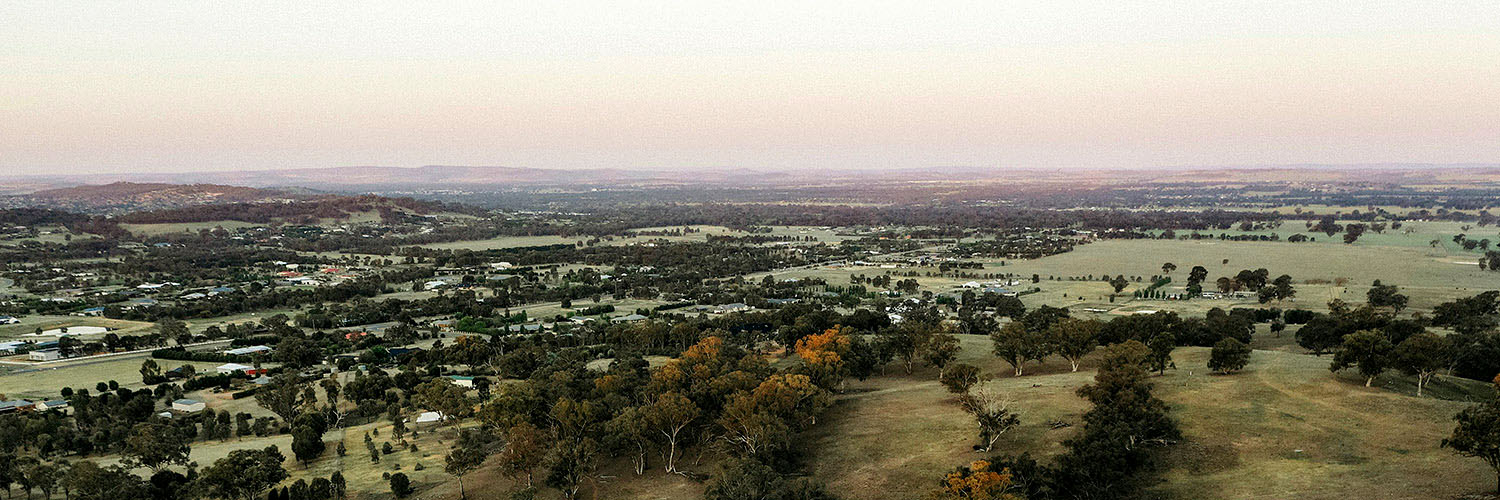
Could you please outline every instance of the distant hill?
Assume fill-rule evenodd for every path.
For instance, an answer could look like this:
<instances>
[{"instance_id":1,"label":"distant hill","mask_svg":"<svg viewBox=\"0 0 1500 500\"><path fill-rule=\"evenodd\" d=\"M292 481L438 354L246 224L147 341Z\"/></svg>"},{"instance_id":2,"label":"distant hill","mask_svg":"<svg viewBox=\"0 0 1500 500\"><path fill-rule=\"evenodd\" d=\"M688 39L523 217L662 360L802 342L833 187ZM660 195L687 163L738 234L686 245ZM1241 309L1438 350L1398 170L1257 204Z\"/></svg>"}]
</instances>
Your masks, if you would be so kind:
<instances>
[{"instance_id":1,"label":"distant hill","mask_svg":"<svg viewBox=\"0 0 1500 500\"><path fill-rule=\"evenodd\" d=\"M118 210L167 209L206 204L239 203L300 198L300 195L292 195L276 190L213 184L181 184L117 182L103 185L86 185L42 190L26 195L18 196L19 200L33 205L60 208L85 212L105 212Z\"/></svg>"}]
</instances>

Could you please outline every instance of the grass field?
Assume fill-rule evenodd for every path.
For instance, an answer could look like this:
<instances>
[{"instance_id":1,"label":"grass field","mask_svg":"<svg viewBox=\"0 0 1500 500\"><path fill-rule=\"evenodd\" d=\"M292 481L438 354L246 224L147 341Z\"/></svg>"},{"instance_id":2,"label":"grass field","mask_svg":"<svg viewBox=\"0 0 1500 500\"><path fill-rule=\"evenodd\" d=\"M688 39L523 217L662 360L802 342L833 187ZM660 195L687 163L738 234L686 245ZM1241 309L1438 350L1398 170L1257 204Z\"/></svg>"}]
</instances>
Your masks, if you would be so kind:
<instances>
[{"instance_id":1,"label":"grass field","mask_svg":"<svg viewBox=\"0 0 1500 500\"><path fill-rule=\"evenodd\" d=\"M1452 428L1451 416L1467 403L1431 397L1413 398L1408 377L1387 373L1367 390L1355 376L1328 372L1328 359L1304 354L1284 337L1259 339L1248 369L1230 376L1213 375L1206 371L1207 348L1180 348L1173 354L1178 368L1152 378L1158 396L1167 401L1186 438L1164 455L1163 481L1153 488L1163 499L1331 499L1355 498L1408 499L1448 498L1492 489L1493 474L1482 461L1464 458L1437 446ZM924 496L943 473L960 464L991 455L973 451L978 429L927 367L907 376L894 364L882 375L863 382L853 381L813 430L801 438L809 472L844 498L904 500ZM1075 374L1058 358L1029 368L1027 377L1010 377L1010 367L991 355L987 337L963 336L960 361L981 366L1013 398L1022 418L1021 426L1001 438L992 454L1029 453L1044 460L1064 451L1061 442L1076 433L1088 404L1073 392L1093 380L1092 358ZM704 484L651 467L644 476L635 476L623 458L602 463L598 498L667 499L700 497ZM469 475L470 494L480 490L497 499L512 486L488 467ZM1435 382L1431 393L1461 399L1488 391L1484 383L1447 379ZM684 455L689 471L712 472L716 455L693 448ZM423 498L452 498L457 492L451 479L423 492ZM542 498L559 498L555 491L543 490ZM1054 419L1072 426L1053 429Z\"/></svg>"},{"instance_id":2,"label":"grass field","mask_svg":"<svg viewBox=\"0 0 1500 500\"><path fill-rule=\"evenodd\" d=\"M134 388L143 387L139 370L146 356L136 356L124 358L111 358L103 360L49 365L39 369L13 369L6 373L0 373L0 393L11 399L27 398L36 399L55 399L59 397L59 390L63 387L88 388L92 391L96 383L114 380L127 387ZM165 370L191 363L201 373L210 372L221 363L156 360Z\"/></svg>"},{"instance_id":3,"label":"grass field","mask_svg":"<svg viewBox=\"0 0 1500 500\"><path fill-rule=\"evenodd\" d=\"M1493 474L1481 461L1463 458L1437 445L1451 429L1451 417L1464 403L1429 398L1419 399L1378 388L1366 389L1351 377L1329 374L1326 359L1292 352L1256 351L1246 371L1228 376L1211 375L1205 371L1206 348L1182 348L1173 355L1179 368L1154 379L1158 395L1168 401L1187 438L1168 455L1170 467L1158 489L1169 498L1194 499L1316 498L1447 498L1492 488ZM858 384L840 400L811 440L813 474L853 498L888 499L917 498L930 489L945 470L985 455L972 451L976 428L929 372L918 377L892 376ZM1072 393L1076 387L1091 382L1092 372L1068 373L1066 365L1055 359L1026 377L1009 377L1006 365L989 356L987 339L966 337L964 357L1001 377L994 382L1010 390L1021 412L1022 425L998 442L996 453L1029 452L1042 458L1061 452L1060 442L1073 433L1087 404ZM1056 418L1076 426L1054 430L1045 423ZM1378 384L1401 386L1401 376L1385 376Z\"/></svg>"},{"instance_id":4,"label":"grass field","mask_svg":"<svg viewBox=\"0 0 1500 500\"><path fill-rule=\"evenodd\" d=\"M27 334L34 333L38 328L45 331L61 327L84 326L97 326L111 328L111 332L122 336L126 335L146 333L153 327L154 323L94 317L84 317L49 315L31 315L20 318L21 322L17 324L0 326L0 340L9 340L19 338ZM56 340L56 337L25 337L25 339L44 341ZM84 335L80 337L89 340L94 340L104 335Z\"/></svg>"}]
</instances>

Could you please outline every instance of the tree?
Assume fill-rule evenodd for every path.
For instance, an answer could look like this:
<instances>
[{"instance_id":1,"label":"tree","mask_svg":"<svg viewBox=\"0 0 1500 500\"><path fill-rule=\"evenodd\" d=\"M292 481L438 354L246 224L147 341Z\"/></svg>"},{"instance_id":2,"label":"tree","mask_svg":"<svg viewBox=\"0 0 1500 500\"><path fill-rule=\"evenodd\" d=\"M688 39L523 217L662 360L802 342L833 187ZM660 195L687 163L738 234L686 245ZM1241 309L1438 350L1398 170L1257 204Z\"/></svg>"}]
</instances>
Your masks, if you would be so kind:
<instances>
[{"instance_id":1,"label":"tree","mask_svg":"<svg viewBox=\"0 0 1500 500\"><path fill-rule=\"evenodd\" d=\"M235 450L201 471L195 483L209 497L251 500L255 500L261 493L285 479L288 475L281 464L285 459L275 445L261 450Z\"/></svg>"},{"instance_id":2,"label":"tree","mask_svg":"<svg viewBox=\"0 0 1500 500\"><path fill-rule=\"evenodd\" d=\"M1383 285L1380 280L1375 280L1367 293L1367 301L1371 306L1380 307L1389 307L1398 312L1404 309L1407 305L1408 299L1404 294L1399 293L1399 288L1394 285Z\"/></svg>"},{"instance_id":3,"label":"tree","mask_svg":"<svg viewBox=\"0 0 1500 500\"><path fill-rule=\"evenodd\" d=\"M60 467L54 464L38 461L31 461L24 471L27 482L28 495L31 488L35 488L41 490L45 498L51 498L53 492L62 476L62 471Z\"/></svg>"},{"instance_id":4,"label":"tree","mask_svg":"<svg viewBox=\"0 0 1500 500\"><path fill-rule=\"evenodd\" d=\"M1131 340L1105 348L1093 384L1080 388L1077 393L1094 405L1083 417L1084 425L1080 434L1064 442L1069 450L1058 459L1056 486L1065 489L1058 498L1130 498L1130 486L1139 483L1138 472L1148 466L1151 449L1171 444L1180 438L1180 432L1167 413L1167 404L1153 395L1145 364L1152 351L1138 341Z\"/></svg>"},{"instance_id":5,"label":"tree","mask_svg":"<svg viewBox=\"0 0 1500 500\"><path fill-rule=\"evenodd\" d=\"M175 341L179 346L184 344L190 340L191 335L187 326L184 322L173 318L163 318L158 323L158 327L163 339L169 339Z\"/></svg>"},{"instance_id":6,"label":"tree","mask_svg":"<svg viewBox=\"0 0 1500 500\"><path fill-rule=\"evenodd\" d=\"M906 374L910 375L915 364L920 358L924 348L928 346L930 337L936 333L937 326L914 321L907 321L894 328L888 333L882 336L882 348L887 350L901 360Z\"/></svg>"},{"instance_id":7,"label":"tree","mask_svg":"<svg viewBox=\"0 0 1500 500\"><path fill-rule=\"evenodd\" d=\"M1454 417L1457 424L1450 437L1442 440L1441 447L1452 449L1463 456L1483 459L1497 474L1497 491L1500 491L1500 397L1493 397L1489 400L1464 409Z\"/></svg>"},{"instance_id":8,"label":"tree","mask_svg":"<svg viewBox=\"0 0 1500 500\"><path fill-rule=\"evenodd\" d=\"M297 425L292 432L293 440L291 446L295 457L306 466L307 462L320 456L324 451L326 446L322 439L322 431L310 425Z\"/></svg>"},{"instance_id":9,"label":"tree","mask_svg":"<svg viewBox=\"0 0 1500 500\"><path fill-rule=\"evenodd\" d=\"M682 431L700 415L700 409L687 397L675 392L670 392L659 396L649 404L641 407L642 415L651 429L660 435L666 444L664 455L666 473L678 473L676 466L677 453Z\"/></svg>"},{"instance_id":10,"label":"tree","mask_svg":"<svg viewBox=\"0 0 1500 500\"><path fill-rule=\"evenodd\" d=\"M1201 266L1195 266L1190 270L1186 288L1187 294L1191 296L1199 296L1202 292L1202 282L1206 279L1208 272L1205 267Z\"/></svg>"},{"instance_id":11,"label":"tree","mask_svg":"<svg viewBox=\"0 0 1500 500\"><path fill-rule=\"evenodd\" d=\"M939 378L941 378L948 364L955 360L961 349L959 340L956 336L946 333L932 335L923 354L924 361L928 364L939 369Z\"/></svg>"},{"instance_id":12,"label":"tree","mask_svg":"<svg viewBox=\"0 0 1500 500\"><path fill-rule=\"evenodd\" d=\"M1406 373L1417 377L1417 396L1421 396L1425 386L1438 371L1448 366L1450 362L1448 343L1441 337L1435 334L1423 331L1408 337L1396 346L1394 353L1394 361L1397 366Z\"/></svg>"},{"instance_id":13,"label":"tree","mask_svg":"<svg viewBox=\"0 0 1500 500\"><path fill-rule=\"evenodd\" d=\"M305 368L318 363L323 357L323 351L317 344L298 335L290 335L282 338L275 347L273 356L276 360L294 368Z\"/></svg>"},{"instance_id":14,"label":"tree","mask_svg":"<svg viewBox=\"0 0 1500 500\"><path fill-rule=\"evenodd\" d=\"M274 413L289 425L297 417L304 403L304 394L303 387L296 373L290 372L284 372L273 377L270 382L258 388L255 392L254 396L258 405Z\"/></svg>"},{"instance_id":15,"label":"tree","mask_svg":"<svg viewBox=\"0 0 1500 500\"><path fill-rule=\"evenodd\" d=\"M841 382L846 372L846 359L850 352L852 343L851 338L852 329L835 326L818 334L808 335L796 341L795 351L804 363L804 368L811 376L820 381L820 385L831 388Z\"/></svg>"},{"instance_id":16,"label":"tree","mask_svg":"<svg viewBox=\"0 0 1500 500\"><path fill-rule=\"evenodd\" d=\"M1166 369L1175 367L1171 354L1177 345L1177 338L1171 331L1158 331L1150 336L1146 345L1148 349L1145 364L1149 369L1163 375Z\"/></svg>"},{"instance_id":17,"label":"tree","mask_svg":"<svg viewBox=\"0 0 1500 500\"><path fill-rule=\"evenodd\" d=\"M994 346L994 352L997 356L1011 364L1015 369L1015 376L1023 375L1024 363L1034 360L1041 361L1048 353L1048 344L1044 335L1024 326L1019 322L1013 321L1008 323L990 335Z\"/></svg>"},{"instance_id":18,"label":"tree","mask_svg":"<svg viewBox=\"0 0 1500 500\"><path fill-rule=\"evenodd\" d=\"M525 477L525 487L533 486L533 472L542 465L546 450L551 447L545 433L530 423L523 421L511 426L506 432L506 447L496 456L500 473L520 485L520 478Z\"/></svg>"},{"instance_id":19,"label":"tree","mask_svg":"<svg viewBox=\"0 0 1500 500\"><path fill-rule=\"evenodd\" d=\"M1164 275L1169 274L1173 272L1177 269L1176 265L1170 262L1162 264L1162 271Z\"/></svg>"},{"instance_id":20,"label":"tree","mask_svg":"<svg viewBox=\"0 0 1500 500\"><path fill-rule=\"evenodd\" d=\"M1211 370L1223 374L1229 373L1243 369L1248 362L1251 351L1249 346L1232 337L1225 337L1213 346L1207 366Z\"/></svg>"},{"instance_id":21,"label":"tree","mask_svg":"<svg viewBox=\"0 0 1500 500\"><path fill-rule=\"evenodd\" d=\"M434 378L422 384L415 388L415 398L419 404L441 414L444 421L465 417L472 412L471 404L465 395L464 389L454 384L446 378Z\"/></svg>"},{"instance_id":22,"label":"tree","mask_svg":"<svg viewBox=\"0 0 1500 500\"><path fill-rule=\"evenodd\" d=\"M392 493L398 498L404 498L411 495L414 491L411 485L409 478L403 473L398 472L390 475L389 480L389 487Z\"/></svg>"},{"instance_id":23,"label":"tree","mask_svg":"<svg viewBox=\"0 0 1500 500\"><path fill-rule=\"evenodd\" d=\"M790 480L778 473L769 466L754 460L737 458L725 461L707 483L704 493L704 500L835 500L834 496L826 492L822 486L805 478Z\"/></svg>"},{"instance_id":24,"label":"tree","mask_svg":"<svg viewBox=\"0 0 1500 500\"><path fill-rule=\"evenodd\" d=\"M1047 330L1046 336L1052 351L1069 361L1073 372L1078 370L1081 359L1093 351L1097 347L1099 334L1103 327L1102 323L1096 320L1087 320L1066 318L1059 321Z\"/></svg>"},{"instance_id":25,"label":"tree","mask_svg":"<svg viewBox=\"0 0 1500 500\"><path fill-rule=\"evenodd\" d=\"M605 424L605 443L612 450L627 450L632 452L636 475L643 475L646 465L648 448L654 440L655 433L644 416L640 407L630 406L620 411Z\"/></svg>"},{"instance_id":26,"label":"tree","mask_svg":"<svg viewBox=\"0 0 1500 500\"><path fill-rule=\"evenodd\" d=\"M971 389L968 394L961 397L961 403L964 409L974 416L980 428L979 436L982 451L989 452L1001 435L1019 425L1019 417L1011 409L1011 402L996 388L991 385L981 385Z\"/></svg>"},{"instance_id":27,"label":"tree","mask_svg":"<svg viewBox=\"0 0 1500 500\"><path fill-rule=\"evenodd\" d=\"M1374 379L1384 371L1390 363L1394 347L1383 332L1376 330L1361 330L1345 336L1340 350L1336 353L1329 370L1336 372L1354 365L1366 379L1365 386L1370 388Z\"/></svg>"},{"instance_id":28,"label":"tree","mask_svg":"<svg viewBox=\"0 0 1500 500\"><path fill-rule=\"evenodd\" d=\"M583 483L591 478L597 466L598 445L592 438L584 438L580 440L560 440L547 454L546 465L548 472L546 483L562 492L565 498L571 500L576 498Z\"/></svg>"},{"instance_id":29,"label":"tree","mask_svg":"<svg viewBox=\"0 0 1500 500\"><path fill-rule=\"evenodd\" d=\"M130 436L126 438L122 452L124 456L123 462L131 467L147 467L154 473L169 465L187 465L190 449L187 438L175 428L166 424L147 422L133 426Z\"/></svg>"},{"instance_id":30,"label":"tree","mask_svg":"<svg viewBox=\"0 0 1500 500\"><path fill-rule=\"evenodd\" d=\"M951 393L958 394L964 394L968 392L970 388L981 381L981 370L976 366L962 363L953 366L942 375L940 381Z\"/></svg>"},{"instance_id":31,"label":"tree","mask_svg":"<svg viewBox=\"0 0 1500 500\"><path fill-rule=\"evenodd\" d=\"M154 360L149 358L143 362L140 371L142 378L142 382L147 385L155 383L159 381L161 377L161 368Z\"/></svg>"},{"instance_id":32,"label":"tree","mask_svg":"<svg viewBox=\"0 0 1500 500\"><path fill-rule=\"evenodd\" d=\"M73 464L60 480L70 498L78 500L110 500L148 497L145 485L140 478L120 466L102 467L91 461L83 460Z\"/></svg>"},{"instance_id":33,"label":"tree","mask_svg":"<svg viewBox=\"0 0 1500 500\"><path fill-rule=\"evenodd\" d=\"M489 457L494 440L492 435L481 429L468 429L461 433L458 440L445 458L445 472L457 478L460 488L460 499L467 499L463 481L464 475L478 468Z\"/></svg>"}]
</instances>

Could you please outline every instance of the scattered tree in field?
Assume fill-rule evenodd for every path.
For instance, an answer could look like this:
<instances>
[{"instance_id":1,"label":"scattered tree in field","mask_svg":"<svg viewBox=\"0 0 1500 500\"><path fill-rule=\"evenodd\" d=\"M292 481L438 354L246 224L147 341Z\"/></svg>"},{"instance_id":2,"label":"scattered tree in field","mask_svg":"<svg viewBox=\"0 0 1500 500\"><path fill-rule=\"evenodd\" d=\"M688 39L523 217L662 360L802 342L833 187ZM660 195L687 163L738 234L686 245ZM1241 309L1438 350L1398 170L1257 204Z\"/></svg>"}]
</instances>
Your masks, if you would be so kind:
<instances>
[{"instance_id":1,"label":"scattered tree in field","mask_svg":"<svg viewBox=\"0 0 1500 500\"><path fill-rule=\"evenodd\" d=\"M158 322L158 328L163 338L175 341L178 345L182 345L191 340L191 335L187 326L184 322L173 318L164 318Z\"/></svg>"},{"instance_id":2,"label":"scattered tree in field","mask_svg":"<svg viewBox=\"0 0 1500 500\"><path fill-rule=\"evenodd\" d=\"M1103 327L1102 323L1096 320L1089 320L1066 318L1059 321L1046 331L1047 342L1051 345L1051 350L1070 362L1071 371L1076 372L1082 358L1093 352L1098 345L1099 334Z\"/></svg>"},{"instance_id":3,"label":"scattered tree in field","mask_svg":"<svg viewBox=\"0 0 1500 500\"><path fill-rule=\"evenodd\" d=\"M1177 269L1177 266L1171 262L1167 262L1162 265L1162 271L1164 275L1169 274L1173 272Z\"/></svg>"},{"instance_id":4,"label":"scattered tree in field","mask_svg":"<svg viewBox=\"0 0 1500 500\"><path fill-rule=\"evenodd\" d=\"M125 441L123 451L124 463L132 467L147 467L155 473L170 465L187 465L190 449L187 438L175 428L165 424L147 422L136 425L132 430L131 434Z\"/></svg>"},{"instance_id":5,"label":"scattered tree in field","mask_svg":"<svg viewBox=\"0 0 1500 500\"><path fill-rule=\"evenodd\" d=\"M964 394L968 392L970 388L981 381L981 369L973 365L960 363L953 366L944 373L940 379L940 381L949 392L956 394Z\"/></svg>"},{"instance_id":6,"label":"scattered tree in field","mask_svg":"<svg viewBox=\"0 0 1500 500\"><path fill-rule=\"evenodd\" d=\"M1206 268L1201 266L1194 266L1190 271L1186 285L1186 291L1189 296L1199 296L1202 292L1202 283L1208 275Z\"/></svg>"},{"instance_id":7,"label":"scattered tree in field","mask_svg":"<svg viewBox=\"0 0 1500 500\"><path fill-rule=\"evenodd\" d=\"M1497 491L1500 491L1500 397L1493 397L1487 401L1464 409L1453 418L1458 422L1450 437L1440 442L1443 447L1452 449L1464 456L1483 459L1497 474Z\"/></svg>"},{"instance_id":8,"label":"scattered tree in field","mask_svg":"<svg viewBox=\"0 0 1500 500\"><path fill-rule=\"evenodd\" d=\"M990 335L994 345L994 352L997 356L1011 364L1015 369L1015 376L1021 376L1024 372L1024 364L1029 361L1041 361L1048 353L1048 344L1045 335L1038 331L1033 331L1019 322L1011 321Z\"/></svg>"},{"instance_id":9,"label":"scattered tree in field","mask_svg":"<svg viewBox=\"0 0 1500 500\"><path fill-rule=\"evenodd\" d=\"M1417 377L1417 396L1421 396L1425 387L1436 373L1449 365L1450 359L1449 343L1436 334L1424 331L1408 337L1395 347L1394 362L1399 369L1406 373Z\"/></svg>"},{"instance_id":10,"label":"scattered tree in field","mask_svg":"<svg viewBox=\"0 0 1500 500\"><path fill-rule=\"evenodd\" d=\"M288 424L294 421L305 403L303 387L295 373L282 373L272 378L270 382L258 388L254 395L257 404L275 414Z\"/></svg>"},{"instance_id":11,"label":"scattered tree in field","mask_svg":"<svg viewBox=\"0 0 1500 500\"><path fill-rule=\"evenodd\" d=\"M160 380L161 376L161 367L152 359L148 359L143 362L140 371L142 378L143 384L153 384Z\"/></svg>"},{"instance_id":12,"label":"scattered tree in field","mask_svg":"<svg viewBox=\"0 0 1500 500\"><path fill-rule=\"evenodd\" d=\"M1113 287L1114 293L1119 293L1129 285L1129 281L1122 275L1118 275L1109 281L1110 285Z\"/></svg>"},{"instance_id":13,"label":"scattered tree in field","mask_svg":"<svg viewBox=\"0 0 1500 500\"><path fill-rule=\"evenodd\" d=\"M322 439L322 432L311 425L299 425L293 428L292 435L293 439L291 447L296 459L305 465L322 454L326 450L326 445Z\"/></svg>"},{"instance_id":14,"label":"scattered tree in field","mask_svg":"<svg viewBox=\"0 0 1500 500\"><path fill-rule=\"evenodd\" d=\"M1019 425L1019 416L1010 409L1012 404L996 387L981 385L972 388L967 394L961 397L961 403L965 410L974 416L979 426L980 449L985 452L990 451L994 444L1003 434Z\"/></svg>"},{"instance_id":15,"label":"scattered tree in field","mask_svg":"<svg viewBox=\"0 0 1500 500\"><path fill-rule=\"evenodd\" d=\"M1376 330L1362 330L1346 336L1330 367L1330 371L1338 371L1353 366L1357 368L1360 374L1366 378L1365 386L1370 388L1374 379L1388 368L1394 348L1389 339L1383 332Z\"/></svg>"},{"instance_id":16,"label":"scattered tree in field","mask_svg":"<svg viewBox=\"0 0 1500 500\"><path fill-rule=\"evenodd\" d=\"M249 500L255 500L266 490L286 479L287 473L281 465L285 458L274 445L261 450L236 450L201 471L197 480L197 485L208 497Z\"/></svg>"},{"instance_id":17,"label":"scattered tree in field","mask_svg":"<svg viewBox=\"0 0 1500 500\"><path fill-rule=\"evenodd\" d=\"M1389 307L1398 312L1406 307L1409 298L1403 294L1399 293L1398 287L1394 285L1383 285L1380 280L1375 280L1371 288L1367 293L1367 301L1371 306L1380 307Z\"/></svg>"},{"instance_id":18,"label":"scattered tree in field","mask_svg":"<svg viewBox=\"0 0 1500 500\"><path fill-rule=\"evenodd\" d=\"M1139 474L1150 466L1150 453L1153 448L1170 445L1180 438L1180 432L1167 413L1166 403L1153 396L1145 364L1152 351L1138 341L1131 340L1105 348L1094 383L1079 389L1078 394L1092 403L1093 407L1083 416L1084 426L1080 434L1064 443L1070 450L1058 458L1054 483L1063 490L1057 498L1129 498L1135 486L1141 483Z\"/></svg>"},{"instance_id":19,"label":"scattered tree in field","mask_svg":"<svg viewBox=\"0 0 1500 500\"><path fill-rule=\"evenodd\" d=\"M939 379L943 375L946 368L957 356L961 349L959 340L956 336L946 333L932 335L923 353L924 362L939 369Z\"/></svg>"},{"instance_id":20,"label":"scattered tree in field","mask_svg":"<svg viewBox=\"0 0 1500 500\"><path fill-rule=\"evenodd\" d=\"M409 478L403 473L398 472L393 474L389 478L389 487L392 493L398 498L404 498L411 495L414 491L411 485Z\"/></svg>"},{"instance_id":21,"label":"scattered tree in field","mask_svg":"<svg viewBox=\"0 0 1500 500\"><path fill-rule=\"evenodd\" d=\"M1145 366L1152 370L1164 375L1165 369L1176 367L1171 356L1172 351L1177 347L1177 338L1171 331L1159 331L1150 336L1146 345L1148 349L1145 361Z\"/></svg>"},{"instance_id":22,"label":"scattered tree in field","mask_svg":"<svg viewBox=\"0 0 1500 500\"><path fill-rule=\"evenodd\" d=\"M1249 346L1232 337L1225 337L1213 346L1207 366L1211 370L1223 374L1229 373L1243 369L1248 362L1251 351Z\"/></svg>"},{"instance_id":23,"label":"scattered tree in field","mask_svg":"<svg viewBox=\"0 0 1500 500\"><path fill-rule=\"evenodd\" d=\"M894 329L882 339L885 348L901 361L906 374L910 375L917 361L921 359L924 351L930 344L930 338L939 331L936 326L918 322L906 321Z\"/></svg>"},{"instance_id":24,"label":"scattered tree in field","mask_svg":"<svg viewBox=\"0 0 1500 500\"><path fill-rule=\"evenodd\" d=\"M466 499L466 492L464 488L463 477L479 467L489 457L494 440L493 436L487 431L481 428L464 430L457 441L445 457L445 472L454 476L458 480L460 491L460 499Z\"/></svg>"}]
</instances>

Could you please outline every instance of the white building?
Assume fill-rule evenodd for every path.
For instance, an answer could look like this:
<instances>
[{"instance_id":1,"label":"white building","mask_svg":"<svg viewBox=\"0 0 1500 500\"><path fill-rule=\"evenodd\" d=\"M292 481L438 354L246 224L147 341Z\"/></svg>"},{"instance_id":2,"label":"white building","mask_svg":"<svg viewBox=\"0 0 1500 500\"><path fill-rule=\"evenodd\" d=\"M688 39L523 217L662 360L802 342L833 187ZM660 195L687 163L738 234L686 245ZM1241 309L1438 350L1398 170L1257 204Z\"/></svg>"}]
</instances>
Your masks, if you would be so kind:
<instances>
[{"instance_id":1,"label":"white building","mask_svg":"<svg viewBox=\"0 0 1500 500\"><path fill-rule=\"evenodd\" d=\"M171 410L184 413L193 413L200 412L206 409L206 404L200 401L185 399L180 399L172 402Z\"/></svg>"},{"instance_id":2,"label":"white building","mask_svg":"<svg viewBox=\"0 0 1500 500\"><path fill-rule=\"evenodd\" d=\"M254 371L254 367L236 363L227 363L217 367L216 370L219 374L231 374L237 372L244 372L248 373Z\"/></svg>"},{"instance_id":3,"label":"white building","mask_svg":"<svg viewBox=\"0 0 1500 500\"><path fill-rule=\"evenodd\" d=\"M253 354L270 352L273 349L264 345L257 345L255 346L250 346L231 349L224 351L225 354L234 355L251 355Z\"/></svg>"},{"instance_id":4,"label":"white building","mask_svg":"<svg viewBox=\"0 0 1500 500\"><path fill-rule=\"evenodd\" d=\"M61 354L59 349L43 349L30 352L29 355L29 359L33 361L51 361L61 359Z\"/></svg>"}]
</instances>

